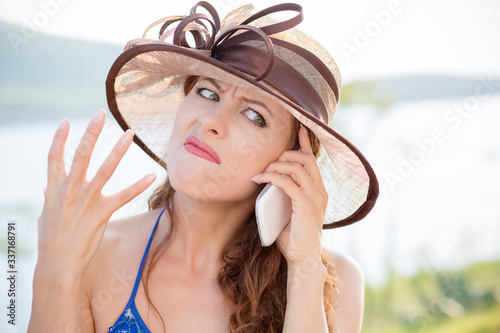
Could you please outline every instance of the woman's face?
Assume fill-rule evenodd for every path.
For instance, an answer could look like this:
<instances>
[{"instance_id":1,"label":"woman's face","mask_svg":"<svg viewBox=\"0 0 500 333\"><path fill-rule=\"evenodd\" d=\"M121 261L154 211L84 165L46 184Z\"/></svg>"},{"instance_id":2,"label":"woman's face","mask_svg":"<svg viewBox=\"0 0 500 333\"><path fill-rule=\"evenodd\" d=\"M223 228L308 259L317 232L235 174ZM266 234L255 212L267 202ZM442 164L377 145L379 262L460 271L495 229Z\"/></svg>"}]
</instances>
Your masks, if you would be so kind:
<instances>
[{"instance_id":1,"label":"woman's face","mask_svg":"<svg viewBox=\"0 0 500 333\"><path fill-rule=\"evenodd\" d=\"M259 93L243 89L220 81L201 77L179 107L169 145L166 159L170 183L178 191L189 197L203 201L242 201L254 196L259 187L249 179L265 170L268 164L276 160L285 149L289 149L292 133L293 117L277 102Z\"/></svg>"}]
</instances>

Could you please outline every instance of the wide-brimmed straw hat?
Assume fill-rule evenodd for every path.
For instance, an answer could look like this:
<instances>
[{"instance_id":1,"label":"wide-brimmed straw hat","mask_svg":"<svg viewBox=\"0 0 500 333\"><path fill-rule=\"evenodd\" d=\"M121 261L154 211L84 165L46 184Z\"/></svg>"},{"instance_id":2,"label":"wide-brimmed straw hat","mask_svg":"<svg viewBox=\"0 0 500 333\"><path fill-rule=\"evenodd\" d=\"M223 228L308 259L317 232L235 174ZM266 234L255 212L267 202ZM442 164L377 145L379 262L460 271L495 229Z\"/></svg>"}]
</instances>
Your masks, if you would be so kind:
<instances>
[{"instance_id":1,"label":"wide-brimmed straw hat","mask_svg":"<svg viewBox=\"0 0 500 333\"><path fill-rule=\"evenodd\" d=\"M124 131L130 128L135 132L134 142L164 168L167 147L174 123L176 112L184 97L183 84L187 76L199 76L212 78L263 94L277 101L305 126L314 132L321 144L320 153L317 160L329 197L324 224L325 229L347 225L364 218L374 206L378 193L378 184L374 171L359 150L352 144L329 126L339 100L341 81L340 73L332 57L320 44L304 33L294 28L303 18L302 7L296 4L284 4L273 6L253 14L253 7L248 5L235 10L225 17L221 25L216 10L209 4L203 1L193 7L189 15L167 17L152 24L140 39L131 40L112 66L106 82L107 97L110 110ZM271 18L270 14L282 11L296 12L291 19L281 21ZM145 38L149 30L159 28L159 39ZM204 8L207 14L197 12L200 7Z\"/></svg>"}]
</instances>

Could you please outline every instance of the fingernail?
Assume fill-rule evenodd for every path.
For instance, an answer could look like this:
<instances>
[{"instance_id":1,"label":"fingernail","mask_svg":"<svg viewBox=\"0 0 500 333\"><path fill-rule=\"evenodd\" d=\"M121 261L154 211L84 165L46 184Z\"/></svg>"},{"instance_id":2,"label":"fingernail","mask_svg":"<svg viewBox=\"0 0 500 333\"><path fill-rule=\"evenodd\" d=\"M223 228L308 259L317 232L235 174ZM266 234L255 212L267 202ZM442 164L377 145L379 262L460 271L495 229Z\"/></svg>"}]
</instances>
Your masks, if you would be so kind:
<instances>
[{"instance_id":1,"label":"fingernail","mask_svg":"<svg viewBox=\"0 0 500 333\"><path fill-rule=\"evenodd\" d=\"M43 194L45 198L46 195L46 188L43 188Z\"/></svg>"},{"instance_id":2,"label":"fingernail","mask_svg":"<svg viewBox=\"0 0 500 333\"><path fill-rule=\"evenodd\" d=\"M148 182L153 182L156 178L157 177L156 174L151 174L149 175L144 179Z\"/></svg>"},{"instance_id":3,"label":"fingernail","mask_svg":"<svg viewBox=\"0 0 500 333\"><path fill-rule=\"evenodd\" d=\"M92 120L92 122L97 123L101 122L103 120L104 116L104 112L102 109L98 111L95 115Z\"/></svg>"},{"instance_id":4,"label":"fingernail","mask_svg":"<svg viewBox=\"0 0 500 333\"><path fill-rule=\"evenodd\" d=\"M250 179L252 180L250 181L254 181L260 178L262 174L258 174L256 175Z\"/></svg>"},{"instance_id":5,"label":"fingernail","mask_svg":"<svg viewBox=\"0 0 500 333\"><path fill-rule=\"evenodd\" d=\"M120 140L123 143L125 143L129 141L129 139L133 137L134 135L134 134L133 130L129 129L128 129L122 136Z\"/></svg>"},{"instance_id":6,"label":"fingernail","mask_svg":"<svg viewBox=\"0 0 500 333\"><path fill-rule=\"evenodd\" d=\"M67 123L67 119L65 117L61 122L58 127L58 131L59 129L63 129L66 128Z\"/></svg>"}]
</instances>

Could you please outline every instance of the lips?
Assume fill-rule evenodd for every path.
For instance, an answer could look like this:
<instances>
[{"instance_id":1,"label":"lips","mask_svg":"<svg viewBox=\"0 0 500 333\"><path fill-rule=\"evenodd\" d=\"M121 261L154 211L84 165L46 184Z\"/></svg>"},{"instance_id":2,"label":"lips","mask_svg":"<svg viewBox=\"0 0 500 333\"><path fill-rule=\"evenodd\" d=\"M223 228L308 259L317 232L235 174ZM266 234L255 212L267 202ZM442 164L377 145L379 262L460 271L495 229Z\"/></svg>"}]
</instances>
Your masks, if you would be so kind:
<instances>
[{"instance_id":1,"label":"lips","mask_svg":"<svg viewBox=\"0 0 500 333\"><path fill-rule=\"evenodd\" d=\"M196 137L192 135L189 135L184 143L184 148L191 153L197 156L205 159L212 162L219 164L221 163L218 154L207 144L201 141Z\"/></svg>"}]
</instances>

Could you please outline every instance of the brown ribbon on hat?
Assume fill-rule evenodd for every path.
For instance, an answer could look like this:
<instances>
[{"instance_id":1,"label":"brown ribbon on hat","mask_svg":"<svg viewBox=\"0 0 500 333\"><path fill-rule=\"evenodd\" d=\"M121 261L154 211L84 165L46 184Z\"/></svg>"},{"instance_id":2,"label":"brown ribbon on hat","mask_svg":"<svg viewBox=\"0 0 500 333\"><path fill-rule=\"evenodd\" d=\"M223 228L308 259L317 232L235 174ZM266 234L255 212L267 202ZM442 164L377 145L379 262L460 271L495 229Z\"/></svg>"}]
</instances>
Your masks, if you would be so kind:
<instances>
[{"instance_id":1,"label":"brown ribbon on hat","mask_svg":"<svg viewBox=\"0 0 500 333\"><path fill-rule=\"evenodd\" d=\"M252 76L257 81L262 81L268 84L294 103L299 105L325 123L329 124L328 108L312 84L298 71L291 65L275 56L275 45L290 50L303 58L317 70L327 83L333 92L338 104L339 96L339 91L337 83L331 72L323 62L312 53L303 48L279 39L268 36L293 28L303 20L303 13L301 5L288 3L272 6L254 14L239 24L228 29L219 37L220 19L214 7L207 2L201 1L191 8L189 16L171 16L158 21L149 26L143 34L143 39L152 27L162 23L159 33L159 39L163 41L169 38L173 38L173 44L185 48L193 48L186 39L186 32L191 33L194 41L194 48L198 50L211 50L211 57L237 70ZM299 13L293 18L280 22L260 27L249 25L253 21L274 13L291 10ZM246 42L262 40L266 46L267 52L259 48L251 46ZM196 12L199 7L203 7L211 16ZM175 22L179 22L175 28L169 28ZM247 31L236 34L240 30Z\"/></svg>"}]
</instances>

